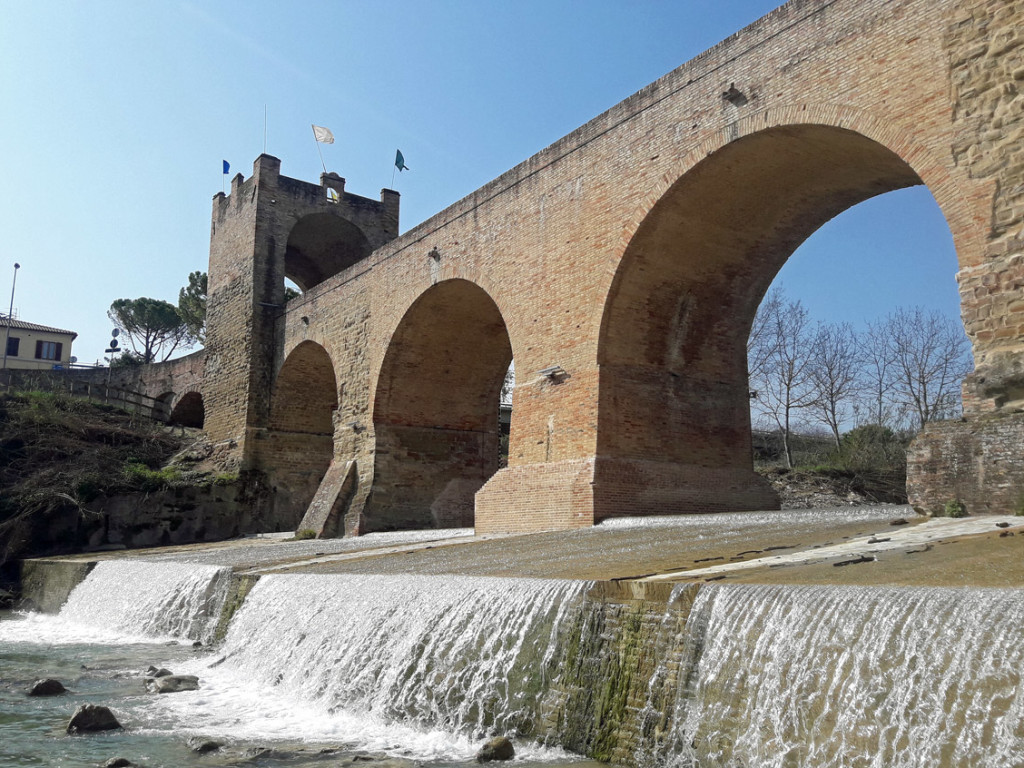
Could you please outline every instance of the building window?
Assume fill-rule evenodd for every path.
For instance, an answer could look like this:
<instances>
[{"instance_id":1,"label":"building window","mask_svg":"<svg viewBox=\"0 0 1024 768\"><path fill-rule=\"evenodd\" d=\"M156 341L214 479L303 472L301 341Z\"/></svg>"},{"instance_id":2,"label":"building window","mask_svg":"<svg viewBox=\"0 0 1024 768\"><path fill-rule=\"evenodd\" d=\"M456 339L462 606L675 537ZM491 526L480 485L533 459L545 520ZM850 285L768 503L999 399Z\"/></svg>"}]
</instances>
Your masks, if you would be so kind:
<instances>
[{"instance_id":1,"label":"building window","mask_svg":"<svg viewBox=\"0 0 1024 768\"><path fill-rule=\"evenodd\" d=\"M17 357L18 355L20 343L20 338L11 336L7 340L7 347L6 352L7 356Z\"/></svg>"},{"instance_id":2,"label":"building window","mask_svg":"<svg viewBox=\"0 0 1024 768\"><path fill-rule=\"evenodd\" d=\"M35 359L59 361L60 360L62 349L62 343L47 341L37 341Z\"/></svg>"}]
</instances>

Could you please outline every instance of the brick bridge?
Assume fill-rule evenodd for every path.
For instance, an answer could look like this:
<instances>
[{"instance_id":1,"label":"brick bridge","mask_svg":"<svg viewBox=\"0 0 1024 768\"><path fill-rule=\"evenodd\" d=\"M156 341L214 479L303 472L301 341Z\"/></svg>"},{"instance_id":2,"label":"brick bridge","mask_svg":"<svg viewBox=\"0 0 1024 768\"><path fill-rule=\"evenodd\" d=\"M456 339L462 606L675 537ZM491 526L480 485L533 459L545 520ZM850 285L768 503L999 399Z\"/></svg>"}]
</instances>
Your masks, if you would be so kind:
<instances>
[{"instance_id":1,"label":"brick bridge","mask_svg":"<svg viewBox=\"0 0 1024 768\"><path fill-rule=\"evenodd\" d=\"M207 432L226 462L265 478L272 525L293 528L304 515L330 533L475 524L478 533L587 526L610 516L776 508L779 500L752 469L745 344L757 305L786 258L819 226L851 206L889 190L926 184L954 234L965 327L973 345L976 371L964 386L966 421L932 427L916 442L911 458L911 497L925 507L961 497L972 512L1016 507L1024 496L1024 362L1024 94L1024 3L1007 0L794 0L664 77L429 220L398 237L399 195L384 189L378 202L348 194L334 173L313 184L281 176L279 159L260 155L250 178L234 177L229 194L214 197L209 273L208 337L199 385ZM507 468L498 465L498 396L512 357L517 374ZM286 276L304 292L285 304Z\"/></svg>"}]
</instances>

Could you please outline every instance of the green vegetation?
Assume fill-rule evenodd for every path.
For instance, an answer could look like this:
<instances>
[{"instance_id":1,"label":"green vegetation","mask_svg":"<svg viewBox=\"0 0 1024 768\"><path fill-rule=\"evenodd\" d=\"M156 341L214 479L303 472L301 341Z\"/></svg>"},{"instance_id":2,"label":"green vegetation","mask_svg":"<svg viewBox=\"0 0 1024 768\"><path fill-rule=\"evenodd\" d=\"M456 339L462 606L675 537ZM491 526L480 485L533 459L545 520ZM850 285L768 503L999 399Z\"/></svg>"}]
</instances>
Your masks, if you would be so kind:
<instances>
[{"instance_id":1,"label":"green vegetation","mask_svg":"<svg viewBox=\"0 0 1024 768\"><path fill-rule=\"evenodd\" d=\"M189 274L187 285L180 289L177 308L179 317L184 324L190 336L201 344L205 342L205 332L208 280L207 272L196 271Z\"/></svg>"},{"instance_id":2,"label":"green vegetation","mask_svg":"<svg viewBox=\"0 0 1024 768\"><path fill-rule=\"evenodd\" d=\"M189 483L186 473L161 468L182 447L185 440L156 423L144 422L114 407L51 392L17 391L0 395L0 525L0 563L31 548L31 543L52 516L69 512L87 516L86 505L103 495L151 491Z\"/></svg>"},{"instance_id":3,"label":"green vegetation","mask_svg":"<svg viewBox=\"0 0 1024 768\"><path fill-rule=\"evenodd\" d=\"M123 331L125 339L131 344L133 353L144 363L149 363L167 360L179 346L187 346L196 340L190 331L189 326L179 313L178 308L163 300L142 297L135 299L119 298L110 305L108 316L113 323Z\"/></svg>"},{"instance_id":4,"label":"green vegetation","mask_svg":"<svg viewBox=\"0 0 1024 768\"><path fill-rule=\"evenodd\" d=\"M769 478L784 479L787 484L803 484L809 488L828 489L838 495L854 493L874 503L906 503L906 450L912 437L911 433L898 433L889 428L875 424L867 424L853 429L841 436L838 449L831 434L790 434L789 441L795 465L792 470L785 468L785 446L782 436L776 433L754 433L754 461L759 472Z\"/></svg>"},{"instance_id":5,"label":"green vegetation","mask_svg":"<svg viewBox=\"0 0 1024 768\"><path fill-rule=\"evenodd\" d=\"M963 518L968 516L968 512L964 503L958 499L951 499L945 503L944 507L934 513L934 517Z\"/></svg>"}]
</instances>

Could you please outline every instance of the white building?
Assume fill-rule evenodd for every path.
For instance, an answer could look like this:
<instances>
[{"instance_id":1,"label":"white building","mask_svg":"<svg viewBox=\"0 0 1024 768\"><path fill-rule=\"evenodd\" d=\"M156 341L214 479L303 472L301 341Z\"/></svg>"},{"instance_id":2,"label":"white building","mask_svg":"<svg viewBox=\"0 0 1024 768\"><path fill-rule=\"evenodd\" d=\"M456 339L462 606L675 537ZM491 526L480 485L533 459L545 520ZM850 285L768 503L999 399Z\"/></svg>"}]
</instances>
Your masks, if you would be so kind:
<instances>
[{"instance_id":1,"label":"white building","mask_svg":"<svg viewBox=\"0 0 1024 768\"><path fill-rule=\"evenodd\" d=\"M52 369L56 366L66 366L70 364L72 343L78 334L74 332L0 316L0 345L6 340L6 350L5 367L9 369L18 369L41 370Z\"/></svg>"}]
</instances>

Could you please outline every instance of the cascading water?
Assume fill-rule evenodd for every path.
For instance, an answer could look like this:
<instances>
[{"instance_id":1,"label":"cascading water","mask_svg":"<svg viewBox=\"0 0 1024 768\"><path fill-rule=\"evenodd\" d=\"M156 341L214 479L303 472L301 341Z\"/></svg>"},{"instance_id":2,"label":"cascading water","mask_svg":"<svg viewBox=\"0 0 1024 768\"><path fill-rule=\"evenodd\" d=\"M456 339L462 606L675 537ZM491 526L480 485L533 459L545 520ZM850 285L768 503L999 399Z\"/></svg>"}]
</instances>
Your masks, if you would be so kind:
<instances>
[{"instance_id":1,"label":"cascading water","mask_svg":"<svg viewBox=\"0 0 1024 768\"><path fill-rule=\"evenodd\" d=\"M230 569L220 567L166 562L151 562L140 560L116 560L98 563L88 577L74 589L59 614L63 621L102 628L107 631L136 636L164 636L207 642L212 638L225 599Z\"/></svg>"},{"instance_id":2,"label":"cascading water","mask_svg":"<svg viewBox=\"0 0 1024 768\"><path fill-rule=\"evenodd\" d=\"M471 759L483 735L520 735L519 754L543 764L565 764L566 754L531 744L560 745L647 768L875 768L1024 765L1024 642L1024 591L1009 589L682 584L673 590L570 581L445 576L265 574L249 590L216 654L154 643L168 637L210 640L228 594L229 568L148 560L101 562L71 596L59 616L0 622L0 647L9 649L3 663L27 664L34 645L82 644L61 654L63 668L81 675L79 690L101 684L118 693L132 740L161 742L171 764L191 765L180 744L187 734L245 743L323 743L411 757L438 768ZM85 643L123 642L148 636L150 645L125 652L201 678L200 690L165 696L141 696L137 661L107 677L105 660L93 671L78 672ZM70 765L95 765L102 741L62 741ZM96 626L123 639L95 640L67 627Z\"/></svg>"},{"instance_id":3,"label":"cascading water","mask_svg":"<svg viewBox=\"0 0 1024 768\"><path fill-rule=\"evenodd\" d=\"M1024 594L1016 590L973 589L746 586L709 586L702 589L691 611L683 639L690 657L679 680L672 726L659 748L649 752L658 764L680 768L685 766L814 767L1009 766L1024 764L1024 645L1019 634L1024 624Z\"/></svg>"},{"instance_id":4,"label":"cascading water","mask_svg":"<svg viewBox=\"0 0 1024 768\"><path fill-rule=\"evenodd\" d=\"M356 713L379 722L399 722L476 737L492 733L532 733L540 699L557 670L558 633L566 612L587 583L549 580L390 576L318 576L289 575L261 577L234 619L218 661L292 699L312 703L319 711Z\"/></svg>"}]
</instances>

